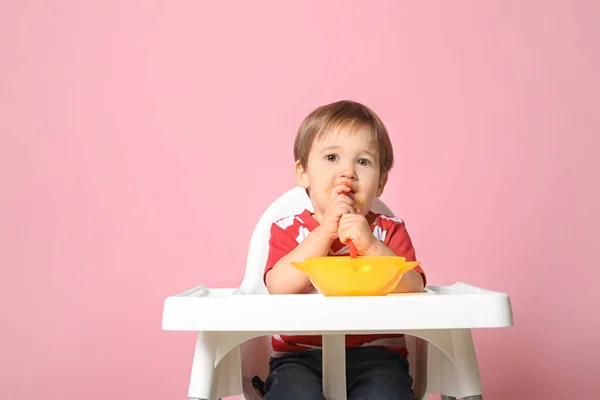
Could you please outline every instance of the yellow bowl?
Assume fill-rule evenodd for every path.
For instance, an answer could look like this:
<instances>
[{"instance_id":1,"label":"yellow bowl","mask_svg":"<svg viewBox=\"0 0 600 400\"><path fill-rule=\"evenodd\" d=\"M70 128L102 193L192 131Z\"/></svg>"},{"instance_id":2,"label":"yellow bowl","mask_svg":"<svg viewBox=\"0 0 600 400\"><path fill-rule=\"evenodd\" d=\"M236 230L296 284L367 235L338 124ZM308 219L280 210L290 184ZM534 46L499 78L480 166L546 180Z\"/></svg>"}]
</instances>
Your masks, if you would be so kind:
<instances>
[{"instance_id":1,"label":"yellow bowl","mask_svg":"<svg viewBox=\"0 0 600 400\"><path fill-rule=\"evenodd\" d=\"M347 256L339 256L337 257L318 257L308 258L303 262L291 262L293 266L307 274L315 288L325 296L384 296L392 292L400 280L403 274L419 265L420 261L407 262L405 257L396 257L392 256L382 257L363 257L351 258Z\"/></svg>"}]
</instances>

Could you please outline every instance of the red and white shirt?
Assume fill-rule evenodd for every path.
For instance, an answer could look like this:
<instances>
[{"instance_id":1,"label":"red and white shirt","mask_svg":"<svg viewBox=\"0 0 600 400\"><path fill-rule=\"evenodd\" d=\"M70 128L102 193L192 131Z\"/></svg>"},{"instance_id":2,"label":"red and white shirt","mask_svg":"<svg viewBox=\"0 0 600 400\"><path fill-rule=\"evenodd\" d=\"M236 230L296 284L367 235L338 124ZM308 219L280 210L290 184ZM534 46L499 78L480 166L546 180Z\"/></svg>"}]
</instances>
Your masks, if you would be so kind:
<instances>
[{"instance_id":1,"label":"red and white shirt","mask_svg":"<svg viewBox=\"0 0 600 400\"><path fill-rule=\"evenodd\" d=\"M264 277L274 266L280 258L286 255L307 237L319 224L307 209L300 214L283 218L274 223L271 228L270 248L265 270ZM415 251L403 221L397 218L369 212L366 216L374 236L383 243L398 256L406 257L407 261L416 261ZM383 346L407 355L405 344L404 335L398 334L370 334L368 335L346 335L346 347L377 346ZM274 352L282 352L320 348L322 344L322 336L294 335L277 335L272 337L272 344ZM336 239L329 250L329 256L349 255L349 248ZM420 266L415 268L422 276L425 283L425 275Z\"/></svg>"}]
</instances>

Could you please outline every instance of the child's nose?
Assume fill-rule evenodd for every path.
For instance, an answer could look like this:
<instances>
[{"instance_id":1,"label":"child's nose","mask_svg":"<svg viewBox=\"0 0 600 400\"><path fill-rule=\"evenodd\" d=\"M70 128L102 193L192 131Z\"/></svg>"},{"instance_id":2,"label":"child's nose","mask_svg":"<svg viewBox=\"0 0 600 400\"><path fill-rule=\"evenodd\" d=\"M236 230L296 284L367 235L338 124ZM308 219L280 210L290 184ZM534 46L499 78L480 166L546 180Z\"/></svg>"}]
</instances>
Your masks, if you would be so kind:
<instances>
[{"instance_id":1,"label":"child's nose","mask_svg":"<svg viewBox=\"0 0 600 400\"><path fill-rule=\"evenodd\" d=\"M347 165L345 166L344 166L341 172L341 177L349 179L355 179L356 177L356 172L353 165Z\"/></svg>"}]
</instances>

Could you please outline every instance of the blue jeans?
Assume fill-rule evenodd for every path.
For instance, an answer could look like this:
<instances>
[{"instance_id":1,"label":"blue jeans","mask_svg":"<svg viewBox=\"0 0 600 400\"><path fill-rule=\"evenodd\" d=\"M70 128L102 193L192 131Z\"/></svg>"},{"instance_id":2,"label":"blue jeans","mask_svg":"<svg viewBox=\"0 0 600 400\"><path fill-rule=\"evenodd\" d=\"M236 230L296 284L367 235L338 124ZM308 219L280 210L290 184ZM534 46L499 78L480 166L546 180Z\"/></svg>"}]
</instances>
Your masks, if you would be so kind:
<instances>
[{"instance_id":1,"label":"blue jeans","mask_svg":"<svg viewBox=\"0 0 600 400\"><path fill-rule=\"evenodd\" d=\"M363 347L346 349L346 368L347 400L413 400L412 379L409 374L409 367L407 357L381 347ZM307 350L287 353L280 357L270 358L270 373L265 383L265 400L325 400L322 388L322 354L320 350Z\"/></svg>"}]
</instances>

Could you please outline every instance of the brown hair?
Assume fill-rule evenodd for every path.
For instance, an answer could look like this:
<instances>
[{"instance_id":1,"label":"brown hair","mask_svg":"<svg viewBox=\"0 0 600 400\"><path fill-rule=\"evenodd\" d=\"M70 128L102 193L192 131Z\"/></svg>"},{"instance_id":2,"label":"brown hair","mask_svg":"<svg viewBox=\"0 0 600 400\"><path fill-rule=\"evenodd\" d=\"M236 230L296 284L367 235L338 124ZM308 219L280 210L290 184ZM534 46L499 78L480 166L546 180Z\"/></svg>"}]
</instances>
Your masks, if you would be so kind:
<instances>
[{"instance_id":1,"label":"brown hair","mask_svg":"<svg viewBox=\"0 0 600 400\"><path fill-rule=\"evenodd\" d=\"M345 100L321 106L312 111L304 120L298 130L294 144L294 153L295 161L300 161L301 165L306 168L309 154L314 141L321 138L332 129L347 126L351 129L365 126L371 129L371 141L377 145L379 153L380 175L384 175L391 170L393 163L393 148L386 128L377 114L368 107L357 102Z\"/></svg>"}]
</instances>

